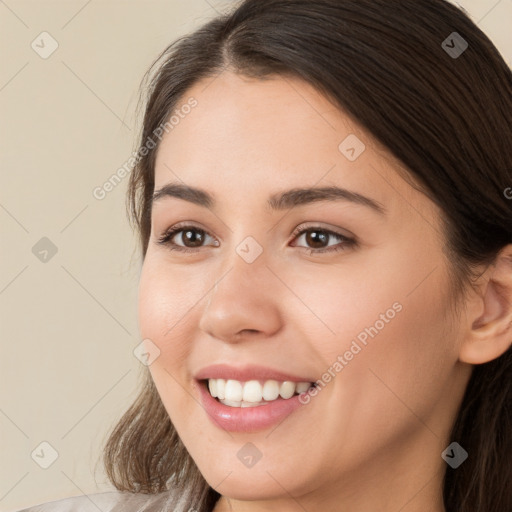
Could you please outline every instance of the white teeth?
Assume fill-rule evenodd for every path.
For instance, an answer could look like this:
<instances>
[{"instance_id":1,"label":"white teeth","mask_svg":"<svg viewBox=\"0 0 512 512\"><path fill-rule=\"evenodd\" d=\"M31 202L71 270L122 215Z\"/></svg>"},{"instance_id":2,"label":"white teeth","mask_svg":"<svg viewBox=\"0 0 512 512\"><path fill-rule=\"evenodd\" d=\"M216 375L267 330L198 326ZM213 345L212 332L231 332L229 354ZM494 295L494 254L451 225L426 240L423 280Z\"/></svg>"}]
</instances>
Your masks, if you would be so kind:
<instances>
[{"instance_id":1,"label":"white teeth","mask_svg":"<svg viewBox=\"0 0 512 512\"><path fill-rule=\"evenodd\" d=\"M215 379L209 379L208 384L209 390L212 397L216 397L217 395L217 380Z\"/></svg>"},{"instance_id":2,"label":"white teeth","mask_svg":"<svg viewBox=\"0 0 512 512\"><path fill-rule=\"evenodd\" d=\"M295 382L289 381L279 382L275 380L260 381L254 380L243 382L231 379L227 380L223 379L208 379L208 388L212 397L218 398L221 403L233 407L251 407L263 405L280 397L283 399L289 399L295 394L299 394L308 390L313 384L306 382Z\"/></svg>"},{"instance_id":3,"label":"white teeth","mask_svg":"<svg viewBox=\"0 0 512 512\"><path fill-rule=\"evenodd\" d=\"M295 391L296 384L290 381L286 381L281 384L280 389L280 396L285 399L291 398L294 395Z\"/></svg>"},{"instance_id":4,"label":"white teeth","mask_svg":"<svg viewBox=\"0 0 512 512\"><path fill-rule=\"evenodd\" d=\"M249 402L253 403L260 402L262 398L262 387L260 383L256 380L252 380L247 382L243 386L243 399L245 402Z\"/></svg>"},{"instance_id":5,"label":"white teeth","mask_svg":"<svg viewBox=\"0 0 512 512\"><path fill-rule=\"evenodd\" d=\"M212 380L216 380L216 395L211 394L214 397L218 397L220 401L220 399L225 399L225 385L226 383L224 379L209 379L208 383Z\"/></svg>"},{"instance_id":6,"label":"white teeth","mask_svg":"<svg viewBox=\"0 0 512 512\"><path fill-rule=\"evenodd\" d=\"M241 382L234 380L227 380L225 387L225 399L231 401L241 401L243 397L243 387Z\"/></svg>"},{"instance_id":7,"label":"white teeth","mask_svg":"<svg viewBox=\"0 0 512 512\"><path fill-rule=\"evenodd\" d=\"M268 402L253 403L245 401L238 401L224 400L220 400L220 402L231 407L240 407L244 408L247 407L256 407L264 405L266 405Z\"/></svg>"},{"instance_id":8,"label":"white teeth","mask_svg":"<svg viewBox=\"0 0 512 512\"><path fill-rule=\"evenodd\" d=\"M256 407L264 405L265 405L269 402L250 403L252 402L242 401L240 407L244 408L245 407Z\"/></svg>"},{"instance_id":9,"label":"white teeth","mask_svg":"<svg viewBox=\"0 0 512 512\"><path fill-rule=\"evenodd\" d=\"M279 395L280 386L278 382L274 380L269 380L264 383L263 388L263 392L262 396L264 400L271 401L276 399Z\"/></svg>"},{"instance_id":10,"label":"white teeth","mask_svg":"<svg viewBox=\"0 0 512 512\"><path fill-rule=\"evenodd\" d=\"M221 402L232 407L239 407L240 402L239 401L225 400L221 400Z\"/></svg>"},{"instance_id":11,"label":"white teeth","mask_svg":"<svg viewBox=\"0 0 512 512\"><path fill-rule=\"evenodd\" d=\"M311 385L310 383L305 382L301 382L296 385L296 392L300 394L308 390Z\"/></svg>"}]
</instances>

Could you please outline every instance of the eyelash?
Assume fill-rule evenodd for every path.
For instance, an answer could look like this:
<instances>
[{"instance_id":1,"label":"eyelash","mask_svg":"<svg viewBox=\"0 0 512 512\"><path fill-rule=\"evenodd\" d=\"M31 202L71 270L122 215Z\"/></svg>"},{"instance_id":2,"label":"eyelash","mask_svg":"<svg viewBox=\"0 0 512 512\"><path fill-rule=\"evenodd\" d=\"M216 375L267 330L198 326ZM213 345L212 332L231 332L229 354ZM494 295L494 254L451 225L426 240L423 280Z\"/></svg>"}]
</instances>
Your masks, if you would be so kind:
<instances>
[{"instance_id":1,"label":"eyelash","mask_svg":"<svg viewBox=\"0 0 512 512\"><path fill-rule=\"evenodd\" d=\"M357 245L356 240L345 236L339 233L327 229L315 227L302 228L295 229L293 233L294 239L299 237L303 234L312 231L320 232L332 236L341 240L340 244L333 247L321 249L310 249L306 247L300 247L312 254L323 253L338 252ZM197 231L212 237L211 234L204 230L191 225L180 225L178 224L165 232L162 236L158 238L157 243L161 245L165 245L169 246L170 250L175 250L186 253L196 252L202 247L194 248L188 248L180 246L171 241L174 235L184 231Z\"/></svg>"}]
</instances>

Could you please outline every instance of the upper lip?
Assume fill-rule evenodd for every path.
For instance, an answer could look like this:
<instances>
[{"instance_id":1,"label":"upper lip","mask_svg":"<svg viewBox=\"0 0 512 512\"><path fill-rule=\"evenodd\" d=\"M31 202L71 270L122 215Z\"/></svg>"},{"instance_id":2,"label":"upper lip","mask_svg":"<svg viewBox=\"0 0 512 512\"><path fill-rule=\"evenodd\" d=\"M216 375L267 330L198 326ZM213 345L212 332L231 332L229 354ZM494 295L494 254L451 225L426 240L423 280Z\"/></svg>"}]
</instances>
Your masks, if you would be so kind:
<instances>
[{"instance_id":1,"label":"upper lip","mask_svg":"<svg viewBox=\"0 0 512 512\"><path fill-rule=\"evenodd\" d=\"M201 368L195 375L196 380L211 379L229 379L241 381L258 380L271 380L282 381L305 382L314 382L314 380L307 376L299 376L287 373L267 367L255 365L233 366L226 364L215 364Z\"/></svg>"}]
</instances>

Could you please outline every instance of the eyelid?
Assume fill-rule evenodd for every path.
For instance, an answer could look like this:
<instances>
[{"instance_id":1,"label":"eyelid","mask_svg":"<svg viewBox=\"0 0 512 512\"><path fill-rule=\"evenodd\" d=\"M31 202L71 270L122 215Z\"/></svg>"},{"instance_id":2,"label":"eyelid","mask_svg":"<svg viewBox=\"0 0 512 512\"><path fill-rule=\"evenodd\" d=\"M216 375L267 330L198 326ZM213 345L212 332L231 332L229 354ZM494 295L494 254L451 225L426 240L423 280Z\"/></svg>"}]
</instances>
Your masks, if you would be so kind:
<instances>
[{"instance_id":1,"label":"eyelid","mask_svg":"<svg viewBox=\"0 0 512 512\"><path fill-rule=\"evenodd\" d=\"M297 226L292 232L292 236L296 236L301 234L306 231L317 229L317 230L333 234L348 239L356 239L355 235L354 235L346 230L341 230L341 228L333 227L329 227L323 226L321 222L310 222L306 223L303 223Z\"/></svg>"}]
</instances>

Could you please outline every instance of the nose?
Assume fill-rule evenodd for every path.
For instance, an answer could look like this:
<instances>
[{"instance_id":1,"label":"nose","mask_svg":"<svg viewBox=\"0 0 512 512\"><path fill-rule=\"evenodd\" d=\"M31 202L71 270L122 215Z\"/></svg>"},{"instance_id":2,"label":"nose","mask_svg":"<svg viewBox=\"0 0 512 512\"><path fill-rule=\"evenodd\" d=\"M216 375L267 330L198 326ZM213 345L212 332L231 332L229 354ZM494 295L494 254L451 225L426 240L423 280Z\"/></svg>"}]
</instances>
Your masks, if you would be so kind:
<instances>
[{"instance_id":1,"label":"nose","mask_svg":"<svg viewBox=\"0 0 512 512\"><path fill-rule=\"evenodd\" d=\"M231 343L236 343L247 339L264 338L270 337L279 331L282 326L282 314L279 297L279 281L267 267L263 253L253 263L248 263L236 253L229 261L227 267L220 275L206 299L199 324L200 329L212 337Z\"/></svg>"}]
</instances>

